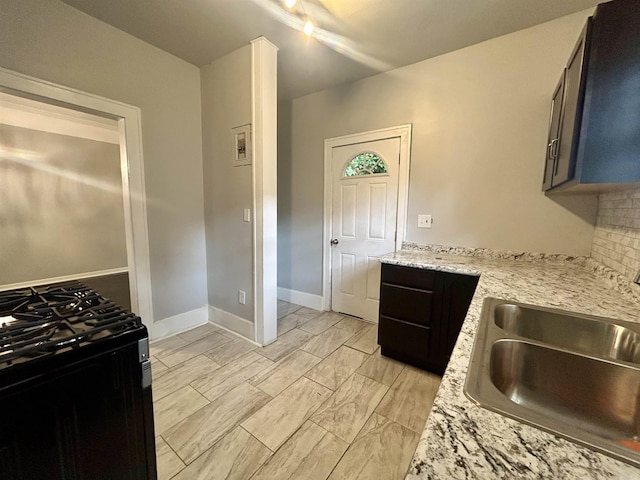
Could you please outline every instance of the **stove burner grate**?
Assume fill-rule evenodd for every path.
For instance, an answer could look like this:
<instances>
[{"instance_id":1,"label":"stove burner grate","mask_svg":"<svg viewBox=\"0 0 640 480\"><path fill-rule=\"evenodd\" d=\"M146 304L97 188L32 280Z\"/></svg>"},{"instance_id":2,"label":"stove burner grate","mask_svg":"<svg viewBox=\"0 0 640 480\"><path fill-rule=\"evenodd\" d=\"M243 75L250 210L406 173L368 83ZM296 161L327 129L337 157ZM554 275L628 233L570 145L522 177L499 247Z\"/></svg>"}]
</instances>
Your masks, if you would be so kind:
<instances>
[{"instance_id":1,"label":"stove burner grate","mask_svg":"<svg viewBox=\"0 0 640 480\"><path fill-rule=\"evenodd\" d=\"M53 285L24 288L0 293L0 368L41 356L51 355L70 348L77 348L84 344L102 339L140 326L141 322L139 318L99 294L80 282L73 281Z\"/></svg>"}]
</instances>

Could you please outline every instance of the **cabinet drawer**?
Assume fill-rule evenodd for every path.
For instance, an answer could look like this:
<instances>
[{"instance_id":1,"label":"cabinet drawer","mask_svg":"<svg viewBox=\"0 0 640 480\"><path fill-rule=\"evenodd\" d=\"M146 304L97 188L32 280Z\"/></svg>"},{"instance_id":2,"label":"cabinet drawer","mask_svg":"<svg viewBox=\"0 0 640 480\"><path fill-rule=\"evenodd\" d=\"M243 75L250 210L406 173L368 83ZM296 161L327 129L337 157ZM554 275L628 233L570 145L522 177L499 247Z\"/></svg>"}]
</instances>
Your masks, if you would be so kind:
<instances>
[{"instance_id":1,"label":"cabinet drawer","mask_svg":"<svg viewBox=\"0 0 640 480\"><path fill-rule=\"evenodd\" d=\"M415 325L381 316L379 320L378 343L381 345L383 354L413 364L422 364L428 360L429 346L429 341L431 333L431 328L422 326Z\"/></svg>"},{"instance_id":2,"label":"cabinet drawer","mask_svg":"<svg viewBox=\"0 0 640 480\"><path fill-rule=\"evenodd\" d=\"M382 275L381 282L386 283L395 284L417 289L430 290L434 289L436 273L435 271L409 267L386 264L382 264Z\"/></svg>"},{"instance_id":3,"label":"cabinet drawer","mask_svg":"<svg viewBox=\"0 0 640 480\"><path fill-rule=\"evenodd\" d=\"M434 292L383 283L381 286L380 299L380 315L420 325L427 326L432 323L432 306L434 299Z\"/></svg>"}]
</instances>

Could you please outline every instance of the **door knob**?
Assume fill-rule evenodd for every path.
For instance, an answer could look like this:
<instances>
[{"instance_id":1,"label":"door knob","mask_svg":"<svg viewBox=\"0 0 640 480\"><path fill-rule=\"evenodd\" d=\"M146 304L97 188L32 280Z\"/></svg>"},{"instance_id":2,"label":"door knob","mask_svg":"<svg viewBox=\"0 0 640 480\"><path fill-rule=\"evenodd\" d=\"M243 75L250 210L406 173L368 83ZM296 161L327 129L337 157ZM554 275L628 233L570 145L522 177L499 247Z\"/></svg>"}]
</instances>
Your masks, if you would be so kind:
<instances>
[{"instance_id":1,"label":"door knob","mask_svg":"<svg viewBox=\"0 0 640 480\"><path fill-rule=\"evenodd\" d=\"M330 244L333 245L337 245L339 244L339 240L337 239L331 239Z\"/></svg>"}]
</instances>

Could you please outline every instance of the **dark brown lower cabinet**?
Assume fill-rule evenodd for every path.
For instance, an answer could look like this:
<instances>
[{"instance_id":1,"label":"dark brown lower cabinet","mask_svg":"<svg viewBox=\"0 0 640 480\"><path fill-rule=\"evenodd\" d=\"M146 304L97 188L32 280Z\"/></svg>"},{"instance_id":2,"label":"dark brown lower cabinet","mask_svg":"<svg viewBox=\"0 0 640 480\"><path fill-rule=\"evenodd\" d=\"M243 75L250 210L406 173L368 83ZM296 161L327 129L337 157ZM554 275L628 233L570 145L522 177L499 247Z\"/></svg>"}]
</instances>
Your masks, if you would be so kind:
<instances>
[{"instance_id":1,"label":"dark brown lower cabinet","mask_svg":"<svg viewBox=\"0 0 640 480\"><path fill-rule=\"evenodd\" d=\"M480 277L386 264L382 264L379 316L378 342L384 355L421 368L440 374L444 372L467 312Z\"/></svg>"}]
</instances>

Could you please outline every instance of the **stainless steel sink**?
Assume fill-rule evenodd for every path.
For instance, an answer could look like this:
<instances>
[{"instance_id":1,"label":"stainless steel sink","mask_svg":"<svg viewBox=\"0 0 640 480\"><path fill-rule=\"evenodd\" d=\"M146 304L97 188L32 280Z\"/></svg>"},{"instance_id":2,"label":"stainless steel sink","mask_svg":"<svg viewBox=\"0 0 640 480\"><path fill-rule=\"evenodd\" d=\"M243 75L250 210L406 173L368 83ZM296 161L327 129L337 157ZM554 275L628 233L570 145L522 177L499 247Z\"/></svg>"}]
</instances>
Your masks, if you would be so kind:
<instances>
[{"instance_id":1,"label":"stainless steel sink","mask_svg":"<svg viewBox=\"0 0 640 480\"><path fill-rule=\"evenodd\" d=\"M623 326L604 319L598 319L533 307L509 303L495 305L494 316L496 325L511 334L578 352L627 362L640 363L640 334Z\"/></svg>"},{"instance_id":2,"label":"stainless steel sink","mask_svg":"<svg viewBox=\"0 0 640 480\"><path fill-rule=\"evenodd\" d=\"M465 392L470 399L483 407L570 439L640 467L640 324L613 320L495 299L487 298L484 303L465 385Z\"/></svg>"}]
</instances>

